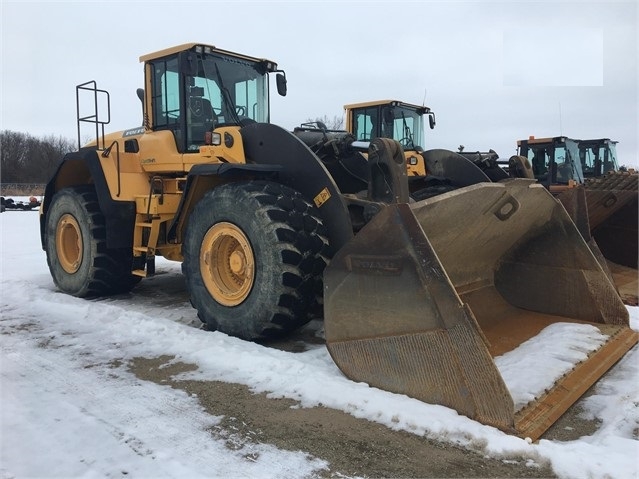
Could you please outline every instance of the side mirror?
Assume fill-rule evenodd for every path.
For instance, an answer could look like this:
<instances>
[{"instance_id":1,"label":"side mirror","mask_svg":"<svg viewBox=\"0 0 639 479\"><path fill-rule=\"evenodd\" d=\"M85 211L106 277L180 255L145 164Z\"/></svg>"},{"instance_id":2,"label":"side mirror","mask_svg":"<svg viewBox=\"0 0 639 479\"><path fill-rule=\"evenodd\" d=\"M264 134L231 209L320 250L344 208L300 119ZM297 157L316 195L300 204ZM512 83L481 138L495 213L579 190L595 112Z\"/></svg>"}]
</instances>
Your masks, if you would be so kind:
<instances>
[{"instance_id":1,"label":"side mirror","mask_svg":"<svg viewBox=\"0 0 639 479\"><path fill-rule=\"evenodd\" d=\"M144 99L145 92L143 88L138 88L136 91L136 93L141 102L142 106L142 111L143 123L142 123L144 126L144 114L145 110Z\"/></svg>"},{"instance_id":2,"label":"side mirror","mask_svg":"<svg viewBox=\"0 0 639 479\"><path fill-rule=\"evenodd\" d=\"M429 116L429 123L430 129L434 129L436 122L434 113L430 113Z\"/></svg>"},{"instance_id":3,"label":"side mirror","mask_svg":"<svg viewBox=\"0 0 639 479\"><path fill-rule=\"evenodd\" d=\"M287 81L284 73L278 73L276 76L276 82L278 94L281 96L286 96L287 92Z\"/></svg>"}]
</instances>

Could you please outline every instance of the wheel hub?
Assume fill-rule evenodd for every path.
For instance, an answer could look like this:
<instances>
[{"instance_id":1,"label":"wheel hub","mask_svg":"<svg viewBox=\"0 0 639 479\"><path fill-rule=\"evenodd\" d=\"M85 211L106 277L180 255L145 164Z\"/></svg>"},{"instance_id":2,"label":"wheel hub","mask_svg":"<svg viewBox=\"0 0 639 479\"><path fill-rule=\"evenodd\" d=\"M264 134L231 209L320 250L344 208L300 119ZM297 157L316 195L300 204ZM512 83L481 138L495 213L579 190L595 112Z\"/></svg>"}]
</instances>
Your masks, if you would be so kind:
<instances>
[{"instance_id":1,"label":"wheel hub","mask_svg":"<svg viewBox=\"0 0 639 479\"><path fill-rule=\"evenodd\" d=\"M203 239L200 252L200 270L204 284L209 292L216 301L225 306L236 306L242 303L248 296L254 283L254 271L255 267L253 251L248 239L241 229L232 223L223 222L214 225L208 230Z\"/></svg>"},{"instance_id":2,"label":"wheel hub","mask_svg":"<svg viewBox=\"0 0 639 479\"><path fill-rule=\"evenodd\" d=\"M231 271L236 275L243 275L246 269L246 259L244 255L241 251L235 251L230 255L229 262L229 266Z\"/></svg>"},{"instance_id":3,"label":"wheel hub","mask_svg":"<svg viewBox=\"0 0 639 479\"><path fill-rule=\"evenodd\" d=\"M80 227L76 219L71 214L65 214L59 219L56 229L56 250L60 265L66 273L73 274L77 272L81 264L83 256L83 247L81 231Z\"/></svg>"}]
</instances>

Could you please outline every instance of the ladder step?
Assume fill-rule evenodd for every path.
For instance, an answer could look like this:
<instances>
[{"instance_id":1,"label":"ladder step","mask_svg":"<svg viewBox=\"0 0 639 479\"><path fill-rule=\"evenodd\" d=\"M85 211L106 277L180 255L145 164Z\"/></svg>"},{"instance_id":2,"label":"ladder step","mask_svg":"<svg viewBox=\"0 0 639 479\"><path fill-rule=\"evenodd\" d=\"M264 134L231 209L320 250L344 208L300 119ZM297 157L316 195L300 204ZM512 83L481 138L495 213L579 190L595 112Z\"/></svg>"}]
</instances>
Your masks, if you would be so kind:
<instances>
[{"instance_id":1,"label":"ladder step","mask_svg":"<svg viewBox=\"0 0 639 479\"><path fill-rule=\"evenodd\" d=\"M132 270L131 273L132 274L136 276L140 276L140 277L144 278L148 275L147 274L145 270Z\"/></svg>"},{"instance_id":2,"label":"ladder step","mask_svg":"<svg viewBox=\"0 0 639 479\"><path fill-rule=\"evenodd\" d=\"M140 253L146 255L146 261L145 268L132 270L132 274L144 278L154 276L155 272L155 244L153 246L147 245L132 246L134 253ZM145 221L140 221L135 223L136 235L139 241L142 241L141 235L138 235L139 231L137 228L146 228L151 229L150 233L151 239L149 239L150 242L157 243L158 230L152 230L159 227L159 217L157 218L153 218L151 222Z\"/></svg>"}]
</instances>

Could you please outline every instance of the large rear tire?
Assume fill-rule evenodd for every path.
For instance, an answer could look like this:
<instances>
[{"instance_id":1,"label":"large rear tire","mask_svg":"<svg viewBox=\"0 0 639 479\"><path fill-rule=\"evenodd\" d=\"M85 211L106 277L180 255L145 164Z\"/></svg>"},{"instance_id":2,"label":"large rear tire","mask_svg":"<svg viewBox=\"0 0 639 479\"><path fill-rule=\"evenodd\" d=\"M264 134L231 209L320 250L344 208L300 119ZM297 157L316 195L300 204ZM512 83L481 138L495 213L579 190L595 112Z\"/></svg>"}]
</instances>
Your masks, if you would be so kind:
<instances>
[{"instance_id":1,"label":"large rear tire","mask_svg":"<svg viewBox=\"0 0 639 479\"><path fill-rule=\"evenodd\" d=\"M211 329L248 340L267 339L280 337L308 322L321 306L322 288L321 278L326 262L327 243L324 228L313 206L297 192L280 184L263 181L255 181L222 185L207 193L196 206L189 220L183 245L183 270L193 306L197 309L199 318Z\"/></svg>"},{"instance_id":2,"label":"large rear tire","mask_svg":"<svg viewBox=\"0 0 639 479\"><path fill-rule=\"evenodd\" d=\"M79 297L94 297L128 292L142 279L131 274L133 258L131 248L108 249L106 245L106 231L105 220L99 206L94 188L90 186L78 186L62 189L54 195L46 219L45 247L49 269L57 287L64 292Z\"/></svg>"}]
</instances>

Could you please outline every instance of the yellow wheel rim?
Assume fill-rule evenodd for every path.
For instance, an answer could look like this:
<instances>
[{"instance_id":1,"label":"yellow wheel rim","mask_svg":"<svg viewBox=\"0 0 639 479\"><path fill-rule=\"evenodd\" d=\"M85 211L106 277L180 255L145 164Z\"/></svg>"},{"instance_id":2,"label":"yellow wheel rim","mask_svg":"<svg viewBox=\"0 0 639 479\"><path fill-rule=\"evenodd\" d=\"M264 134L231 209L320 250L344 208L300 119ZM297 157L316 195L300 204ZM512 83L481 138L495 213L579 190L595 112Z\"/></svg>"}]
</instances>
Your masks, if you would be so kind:
<instances>
[{"instance_id":1,"label":"yellow wheel rim","mask_svg":"<svg viewBox=\"0 0 639 479\"><path fill-rule=\"evenodd\" d=\"M76 219L71 214L64 214L59 220L56 229L56 250L59 262L64 271L70 274L76 273L81 265L83 254L83 242L80 227Z\"/></svg>"},{"instance_id":2,"label":"yellow wheel rim","mask_svg":"<svg viewBox=\"0 0 639 479\"><path fill-rule=\"evenodd\" d=\"M204 284L209 292L216 301L225 306L235 306L243 302L248 296L253 286L255 265L252 249L247 237L236 225L226 222L222 222L215 225L208 230L203 239L200 251L200 269Z\"/></svg>"}]
</instances>

